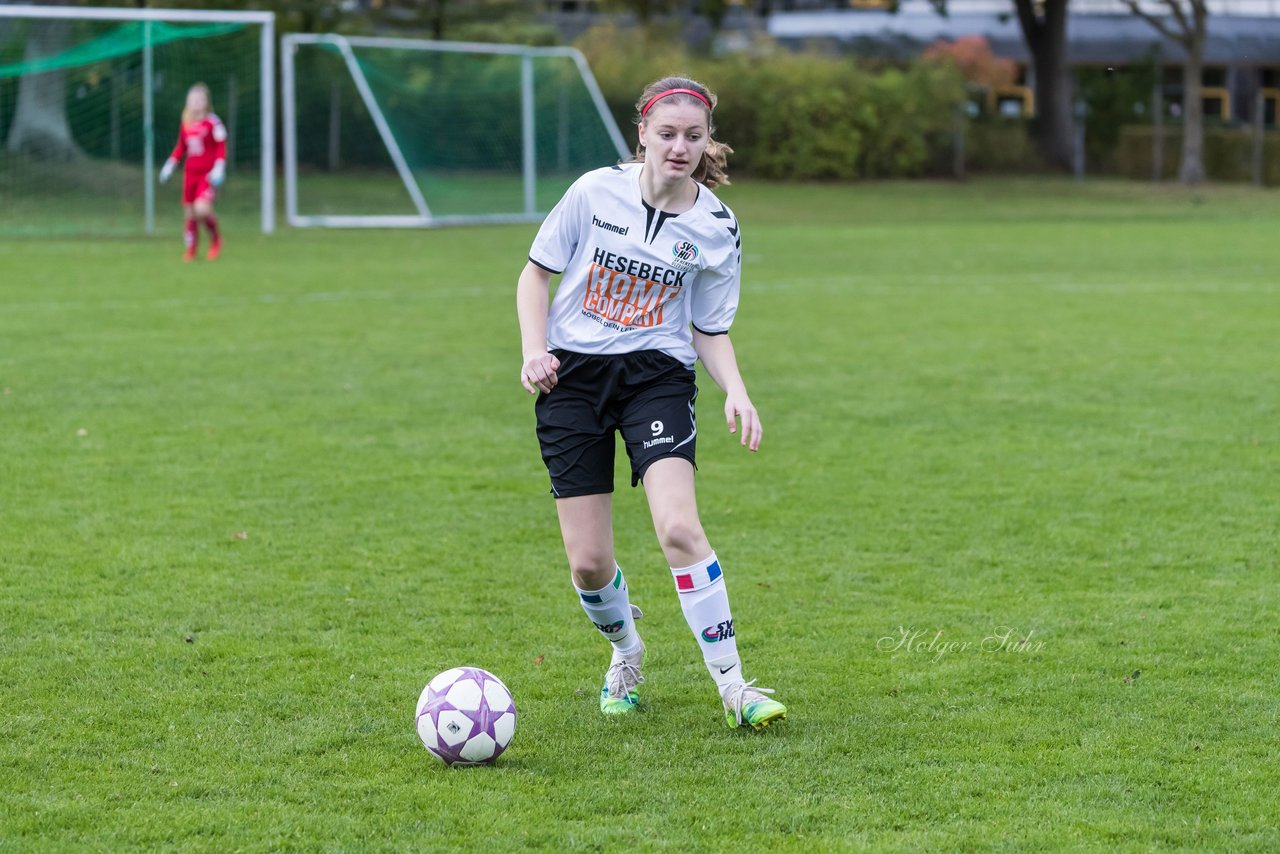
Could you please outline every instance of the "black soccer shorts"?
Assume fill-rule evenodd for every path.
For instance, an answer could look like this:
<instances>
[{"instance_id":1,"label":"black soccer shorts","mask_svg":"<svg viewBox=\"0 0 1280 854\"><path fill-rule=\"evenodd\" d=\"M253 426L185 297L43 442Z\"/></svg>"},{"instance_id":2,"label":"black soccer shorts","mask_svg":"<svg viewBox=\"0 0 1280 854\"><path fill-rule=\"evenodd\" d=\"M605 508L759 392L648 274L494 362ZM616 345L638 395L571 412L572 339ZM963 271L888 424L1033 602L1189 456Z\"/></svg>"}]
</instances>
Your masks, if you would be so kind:
<instances>
[{"instance_id":1,"label":"black soccer shorts","mask_svg":"<svg viewBox=\"0 0 1280 854\"><path fill-rule=\"evenodd\" d=\"M555 497L570 497L614 492L615 432L621 431L632 468L632 487L641 481L650 464L666 456L682 457L695 464L696 428L694 406L697 395L696 372L665 352L650 350L614 355L591 355L555 350L551 351L560 361L556 385L550 393L540 393L535 406L538 438Z\"/></svg>"}]
</instances>

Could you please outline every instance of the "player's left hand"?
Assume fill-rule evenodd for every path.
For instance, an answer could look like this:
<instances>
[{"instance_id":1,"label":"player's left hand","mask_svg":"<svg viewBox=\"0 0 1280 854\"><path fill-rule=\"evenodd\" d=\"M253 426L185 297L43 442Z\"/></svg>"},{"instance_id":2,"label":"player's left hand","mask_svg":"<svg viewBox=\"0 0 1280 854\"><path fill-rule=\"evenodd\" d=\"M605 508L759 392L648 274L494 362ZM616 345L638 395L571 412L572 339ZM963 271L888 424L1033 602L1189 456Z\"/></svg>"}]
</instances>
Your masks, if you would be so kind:
<instances>
[{"instance_id":1,"label":"player's left hand","mask_svg":"<svg viewBox=\"0 0 1280 854\"><path fill-rule=\"evenodd\" d=\"M221 186L225 179L225 162L220 160L215 162L209 173L209 182L215 187Z\"/></svg>"},{"instance_id":2,"label":"player's left hand","mask_svg":"<svg viewBox=\"0 0 1280 854\"><path fill-rule=\"evenodd\" d=\"M742 392L730 393L726 396L725 415L730 434L739 433L737 420L741 420L740 443L753 452L758 451L762 439L763 429L758 413L746 393Z\"/></svg>"}]
</instances>

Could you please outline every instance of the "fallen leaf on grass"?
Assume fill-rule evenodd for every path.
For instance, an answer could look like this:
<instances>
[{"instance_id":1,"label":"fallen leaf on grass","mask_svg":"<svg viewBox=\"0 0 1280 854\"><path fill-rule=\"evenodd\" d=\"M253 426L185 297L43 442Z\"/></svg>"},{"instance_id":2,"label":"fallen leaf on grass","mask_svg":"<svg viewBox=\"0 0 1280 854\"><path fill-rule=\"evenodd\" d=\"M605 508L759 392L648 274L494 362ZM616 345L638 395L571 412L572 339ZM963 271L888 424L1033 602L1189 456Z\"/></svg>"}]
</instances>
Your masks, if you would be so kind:
<instances>
[{"instance_id":1,"label":"fallen leaf on grass","mask_svg":"<svg viewBox=\"0 0 1280 854\"><path fill-rule=\"evenodd\" d=\"M82 427L78 429L76 435L79 437L87 437L89 434L87 429Z\"/></svg>"},{"instance_id":2,"label":"fallen leaf on grass","mask_svg":"<svg viewBox=\"0 0 1280 854\"><path fill-rule=\"evenodd\" d=\"M235 540L239 540L243 541L248 539L248 535L247 531L238 531L233 533L231 538Z\"/></svg>"},{"instance_id":3,"label":"fallen leaf on grass","mask_svg":"<svg viewBox=\"0 0 1280 854\"><path fill-rule=\"evenodd\" d=\"M540 655L533 659L533 665L541 665L545 659L545 655Z\"/></svg>"},{"instance_id":4,"label":"fallen leaf on grass","mask_svg":"<svg viewBox=\"0 0 1280 854\"><path fill-rule=\"evenodd\" d=\"M1141 670L1135 670L1132 674L1126 675L1123 680L1125 684L1131 684L1139 678L1141 674Z\"/></svg>"}]
</instances>

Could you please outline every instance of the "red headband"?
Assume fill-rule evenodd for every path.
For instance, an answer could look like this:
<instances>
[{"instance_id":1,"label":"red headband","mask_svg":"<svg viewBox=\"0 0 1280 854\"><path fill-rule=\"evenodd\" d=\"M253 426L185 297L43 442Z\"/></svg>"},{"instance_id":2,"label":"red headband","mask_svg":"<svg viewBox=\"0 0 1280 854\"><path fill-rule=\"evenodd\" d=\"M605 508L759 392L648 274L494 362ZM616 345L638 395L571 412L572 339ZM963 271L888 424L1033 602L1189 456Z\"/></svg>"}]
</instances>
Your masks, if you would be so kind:
<instances>
[{"instance_id":1,"label":"red headband","mask_svg":"<svg viewBox=\"0 0 1280 854\"><path fill-rule=\"evenodd\" d=\"M661 92L652 97L644 106L641 111L641 116L644 117L657 100L676 94L687 94L695 97L706 105L709 111L712 109L712 105L706 96L694 90L685 88L673 88Z\"/></svg>"}]
</instances>

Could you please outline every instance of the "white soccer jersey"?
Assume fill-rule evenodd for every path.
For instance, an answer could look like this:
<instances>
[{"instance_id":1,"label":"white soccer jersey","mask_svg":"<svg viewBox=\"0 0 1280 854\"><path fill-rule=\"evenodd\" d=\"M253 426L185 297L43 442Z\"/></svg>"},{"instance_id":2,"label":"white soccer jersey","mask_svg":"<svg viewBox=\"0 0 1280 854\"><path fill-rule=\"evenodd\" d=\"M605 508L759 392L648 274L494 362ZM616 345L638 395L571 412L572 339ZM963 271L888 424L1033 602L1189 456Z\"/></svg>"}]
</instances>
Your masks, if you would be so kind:
<instances>
[{"instance_id":1,"label":"white soccer jersey","mask_svg":"<svg viewBox=\"0 0 1280 854\"><path fill-rule=\"evenodd\" d=\"M707 334L728 333L737 309L740 284L741 243L737 218L708 188L700 185L694 207L678 216L654 209L643 202L639 180L641 163L602 168L579 177L544 221L531 247L529 260L552 273L564 273L549 310L547 335L549 347L587 354L616 354L658 349L692 367L696 360L690 325Z\"/></svg>"}]
</instances>

